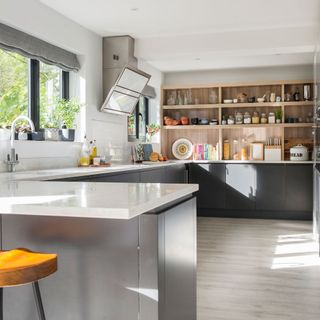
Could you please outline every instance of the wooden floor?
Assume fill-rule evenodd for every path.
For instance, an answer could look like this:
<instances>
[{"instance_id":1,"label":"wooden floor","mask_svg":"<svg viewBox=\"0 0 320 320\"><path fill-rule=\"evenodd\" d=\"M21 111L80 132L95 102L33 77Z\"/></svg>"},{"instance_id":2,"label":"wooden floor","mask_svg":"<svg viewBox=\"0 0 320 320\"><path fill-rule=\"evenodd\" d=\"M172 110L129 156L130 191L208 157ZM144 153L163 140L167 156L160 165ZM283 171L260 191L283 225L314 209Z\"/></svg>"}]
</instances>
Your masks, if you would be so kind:
<instances>
[{"instance_id":1,"label":"wooden floor","mask_svg":"<svg viewBox=\"0 0 320 320\"><path fill-rule=\"evenodd\" d=\"M312 223L295 221L256 220L246 219L198 218L198 303L197 320L252 320L257 319L276 320L320 320L320 264L315 243L312 239Z\"/></svg>"}]
</instances>

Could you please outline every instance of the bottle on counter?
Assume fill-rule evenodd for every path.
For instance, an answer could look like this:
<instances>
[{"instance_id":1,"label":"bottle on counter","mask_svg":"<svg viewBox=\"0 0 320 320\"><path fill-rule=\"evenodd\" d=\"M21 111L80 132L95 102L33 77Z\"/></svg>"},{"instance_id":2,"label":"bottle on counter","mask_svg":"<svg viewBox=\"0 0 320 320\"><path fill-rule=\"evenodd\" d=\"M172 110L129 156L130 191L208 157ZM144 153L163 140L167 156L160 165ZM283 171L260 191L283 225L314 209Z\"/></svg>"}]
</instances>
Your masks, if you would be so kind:
<instances>
[{"instance_id":1,"label":"bottle on counter","mask_svg":"<svg viewBox=\"0 0 320 320\"><path fill-rule=\"evenodd\" d=\"M96 156L97 158L97 153L96 140L92 140L94 141L90 141L90 164L93 164L93 160Z\"/></svg>"},{"instance_id":2,"label":"bottle on counter","mask_svg":"<svg viewBox=\"0 0 320 320\"><path fill-rule=\"evenodd\" d=\"M89 166L90 164L90 151L89 146L85 135L84 140L82 146L80 155L79 164L81 166Z\"/></svg>"}]
</instances>

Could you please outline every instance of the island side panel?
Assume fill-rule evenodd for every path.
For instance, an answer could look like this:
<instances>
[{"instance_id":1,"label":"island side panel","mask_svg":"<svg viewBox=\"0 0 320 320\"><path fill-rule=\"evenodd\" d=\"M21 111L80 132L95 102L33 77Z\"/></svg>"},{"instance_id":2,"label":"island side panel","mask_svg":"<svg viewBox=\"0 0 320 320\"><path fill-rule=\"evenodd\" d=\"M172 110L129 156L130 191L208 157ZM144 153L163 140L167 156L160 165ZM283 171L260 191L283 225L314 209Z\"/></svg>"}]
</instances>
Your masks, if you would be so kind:
<instances>
[{"instance_id":1,"label":"island side panel","mask_svg":"<svg viewBox=\"0 0 320 320\"><path fill-rule=\"evenodd\" d=\"M2 215L2 229L3 247L7 249L18 247L26 247L32 250L37 251L58 253L58 272L40 282L47 319L81 320L96 319L131 320L138 318L139 306L139 296L137 288L139 287L138 235L139 229L138 218L126 220L87 219ZM31 285L4 289L4 318L8 320L37 319L36 310Z\"/></svg>"},{"instance_id":2,"label":"island side panel","mask_svg":"<svg viewBox=\"0 0 320 320\"><path fill-rule=\"evenodd\" d=\"M159 320L192 320L196 319L196 279L197 257L197 242L196 217L197 213L196 204L196 197L193 198L178 205L162 213L159 217L158 227L159 239L159 315Z\"/></svg>"}]
</instances>

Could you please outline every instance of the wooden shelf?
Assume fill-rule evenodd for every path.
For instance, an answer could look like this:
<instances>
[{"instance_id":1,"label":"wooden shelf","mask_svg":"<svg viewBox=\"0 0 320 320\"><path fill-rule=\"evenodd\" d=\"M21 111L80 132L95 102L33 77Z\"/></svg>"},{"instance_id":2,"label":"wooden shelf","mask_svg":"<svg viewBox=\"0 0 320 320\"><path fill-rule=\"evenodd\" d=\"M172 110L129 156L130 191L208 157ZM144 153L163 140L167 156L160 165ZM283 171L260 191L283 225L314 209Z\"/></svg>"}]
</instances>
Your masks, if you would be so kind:
<instances>
[{"instance_id":1,"label":"wooden shelf","mask_svg":"<svg viewBox=\"0 0 320 320\"><path fill-rule=\"evenodd\" d=\"M167 125L162 127L164 128L162 129L169 130L187 130L185 129L192 130L201 130L205 129L210 130L215 130L220 128L222 126L220 125L181 125L173 126Z\"/></svg>"},{"instance_id":2,"label":"wooden shelf","mask_svg":"<svg viewBox=\"0 0 320 320\"><path fill-rule=\"evenodd\" d=\"M313 106L314 104L314 102L312 101L292 101L288 102L283 102L283 105L286 106Z\"/></svg>"},{"instance_id":3,"label":"wooden shelf","mask_svg":"<svg viewBox=\"0 0 320 320\"><path fill-rule=\"evenodd\" d=\"M223 108L246 108L263 107L281 107L283 103L279 102L274 102L276 103L268 102L264 102L262 103L238 103L224 104L220 104L220 107Z\"/></svg>"},{"instance_id":4,"label":"wooden shelf","mask_svg":"<svg viewBox=\"0 0 320 320\"><path fill-rule=\"evenodd\" d=\"M313 123L286 123L282 124L283 127L290 128L308 128L308 127L312 128L314 127Z\"/></svg>"},{"instance_id":5,"label":"wooden shelf","mask_svg":"<svg viewBox=\"0 0 320 320\"><path fill-rule=\"evenodd\" d=\"M195 130L201 130L206 129L208 130L227 129L252 128L306 128L312 128L314 124L310 123L281 123L279 124L245 124L223 125L189 125L165 126L161 127L166 130L184 130L188 129Z\"/></svg>"},{"instance_id":6,"label":"wooden shelf","mask_svg":"<svg viewBox=\"0 0 320 320\"><path fill-rule=\"evenodd\" d=\"M211 109L218 108L221 106L218 104L199 104L195 105L164 105L163 108L165 110L173 110L190 109Z\"/></svg>"},{"instance_id":7,"label":"wooden shelf","mask_svg":"<svg viewBox=\"0 0 320 320\"><path fill-rule=\"evenodd\" d=\"M168 126L162 125L161 136L161 144L162 152L172 158L171 149L172 143L179 138L183 137L189 139L194 143L206 143L219 145L219 160L223 155L223 142L225 138L231 140L235 137L250 135L254 135L256 141L265 141L270 137L274 137L281 138L282 160L286 158L286 148L285 141L292 143L305 143L310 151L312 150L312 143L308 145L305 141L312 141L313 137L312 133L313 123L283 123L287 118L301 118L307 121L310 117L309 113L313 111L314 101L284 101L286 93L292 94L297 87L303 98L303 84L311 84L311 98L314 95L312 81L299 80L293 81L282 80L280 81L260 81L248 83L231 83L198 85L166 86L162 87L161 102L162 100L161 113L161 120L165 116L175 118L181 115L189 118L197 118L218 119L220 124L218 125L188 125ZM255 110L259 113L273 111L281 109L282 113L282 123L276 124L260 124L220 125L224 115L234 114L237 110L243 112L248 111L252 114ZM275 93L275 95L281 97L281 102L227 103L223 103L224 99L232 99L236 97L241 93L245 93L249 97L260 97L266 94ZM193 105L163 105L163 102L168 100L173 91L178 91L182 90L182 95L187 94L183 91L192 90L192 97L197 97L200 103ZM215 92L219 103L215 104L209 104L211 92ZM300 140L304 142L296 142Z\"/></svg>"}]
</instances>

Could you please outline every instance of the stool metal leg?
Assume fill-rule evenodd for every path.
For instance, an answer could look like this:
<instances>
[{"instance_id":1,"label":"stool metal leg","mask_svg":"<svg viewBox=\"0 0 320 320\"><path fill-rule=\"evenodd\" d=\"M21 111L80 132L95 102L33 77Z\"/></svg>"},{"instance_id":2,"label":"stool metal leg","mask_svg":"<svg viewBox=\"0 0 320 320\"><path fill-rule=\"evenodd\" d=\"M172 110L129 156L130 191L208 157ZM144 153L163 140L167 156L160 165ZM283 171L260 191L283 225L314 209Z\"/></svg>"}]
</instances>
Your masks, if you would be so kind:
<instances>
[{"instance_id":1,"label":"stool metal leg","mask_svg":"<svg viewBox=\"0 0 320 320\"><path fill-rule=\"evenodd\" d=\"M38 281L32 283L33 287L34 294L37 308L39 317L40 320L46 320L43 306L41 296L39 285Z\"/></svg>"},{"instance_id":2,"label":"stool metal leg","mask_svg":"<svg viewBox=\"0 0 320 320\"><path fill-rule=\"evenodd\" d=\"M0 288L0 320L3 320L3 288Z\"/></svg>"}]
</instances>

